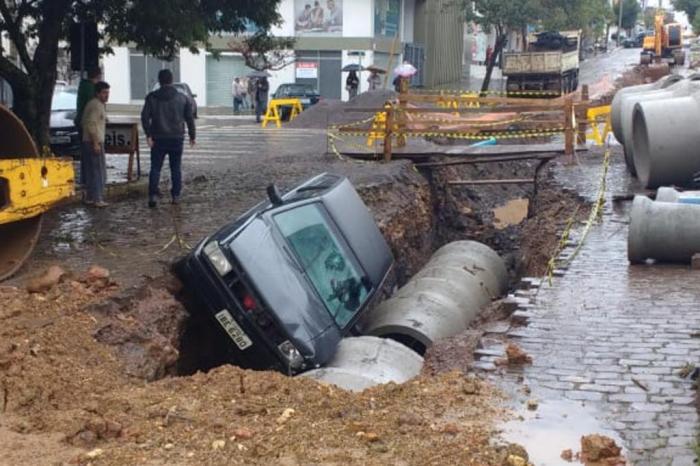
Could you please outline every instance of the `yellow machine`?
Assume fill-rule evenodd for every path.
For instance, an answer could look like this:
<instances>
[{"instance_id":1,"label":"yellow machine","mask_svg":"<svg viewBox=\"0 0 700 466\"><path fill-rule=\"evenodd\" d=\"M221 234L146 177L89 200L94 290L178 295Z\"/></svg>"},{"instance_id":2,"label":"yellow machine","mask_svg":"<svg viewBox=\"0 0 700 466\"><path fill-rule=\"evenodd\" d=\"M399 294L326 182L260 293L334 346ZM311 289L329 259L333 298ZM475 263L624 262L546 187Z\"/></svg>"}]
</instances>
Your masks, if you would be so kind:
<instances>
[{"instance_id":1,"label":"yellow machine","mask_svg":"<svg viewBox=\"0 0 700 466\"><path fill-rule=\"evenodd\" d=\"M671 23L665 24L665 13L660 9L655 16L654 35L645 37L640 58L640 64L648 64L655 60L670 59L674 65L682 66L685 61L685 54L682 39L683 33L682 26L678 23Z\"/></svg>"},{"instance_id":2,"label":"yellow machine","mask_svg":"<svg viewBox=\"0 0 700 466\"><path fill-rule=\"evenodd\" d=\"M59 202L74 195L74 172L72 160L51 157L41 158L36 146L23 124L9 109L0 104L0 282L14 274L27 259L36 244L41 228L42 214Z\"/></svg>"}]
</instances>

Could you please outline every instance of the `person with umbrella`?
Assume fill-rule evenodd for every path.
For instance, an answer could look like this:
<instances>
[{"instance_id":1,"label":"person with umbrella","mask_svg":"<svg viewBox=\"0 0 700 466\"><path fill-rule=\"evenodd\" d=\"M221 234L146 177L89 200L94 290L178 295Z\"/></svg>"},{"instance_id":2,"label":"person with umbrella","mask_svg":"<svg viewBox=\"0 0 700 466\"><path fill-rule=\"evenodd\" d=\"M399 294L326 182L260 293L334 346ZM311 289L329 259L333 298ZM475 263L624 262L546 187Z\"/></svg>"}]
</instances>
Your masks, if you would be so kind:
<instances>
[{"instance_id":1,"label":"person with umbrella","mask_svg":"<svg viewBox=\"0 0 700 466\"><path fill-rule=\"evenodd\" d=\"M370 71L370 75L367 79L369 91L374 91L380 89L382 84L382 80L379 74L382 70L373 67L369 67L366 69Z\"/></svg>"},{"instance_id":2,"label":"person with umbrella","mask_svg":"<svg viewBox=\"0 0 700 466\"><path fill-rule=\"evenodd\" d=\"M359 79L355 71L356 70L350 70L346 82L346 89L349 94L349 100L357 96L359 84Z\"/></svg>"}]
</instances>

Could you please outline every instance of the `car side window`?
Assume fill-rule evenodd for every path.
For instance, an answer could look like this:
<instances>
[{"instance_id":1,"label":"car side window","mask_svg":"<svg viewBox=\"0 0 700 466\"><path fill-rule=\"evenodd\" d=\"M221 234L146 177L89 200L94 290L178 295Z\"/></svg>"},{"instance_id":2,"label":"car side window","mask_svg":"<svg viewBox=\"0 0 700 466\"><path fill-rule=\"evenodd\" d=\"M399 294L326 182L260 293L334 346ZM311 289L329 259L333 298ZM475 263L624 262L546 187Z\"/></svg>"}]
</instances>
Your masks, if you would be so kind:
<instances>
[{"instance_id":1,"label":"car side window","mask_svg":"<svg viewBox=\"0 0 700 466\"><path fill-rule=\"evenodd\" d=\"M277 214L274 218L279 229L296 255L310 281L326 307L340 328L344 328L352 319L367 298L368 293L362 283L362 273L357 263L334 232L324 211L318 203L312 203Z\"/></svg>"}]
</instances>

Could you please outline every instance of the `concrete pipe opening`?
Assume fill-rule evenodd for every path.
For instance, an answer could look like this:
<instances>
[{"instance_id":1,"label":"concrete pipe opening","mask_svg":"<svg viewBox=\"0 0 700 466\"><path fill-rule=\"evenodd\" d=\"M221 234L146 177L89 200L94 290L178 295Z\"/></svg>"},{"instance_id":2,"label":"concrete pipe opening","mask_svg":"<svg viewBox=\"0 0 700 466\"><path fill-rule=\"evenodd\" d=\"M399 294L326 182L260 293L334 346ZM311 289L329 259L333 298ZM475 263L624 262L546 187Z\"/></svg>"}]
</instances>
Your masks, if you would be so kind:
<instances>
[{"instance_id":1,"label":"concrete pipe opening","mask_svg":"<svg viewBox=\"0 0 700 466\"><path fill-rule=\"evenodd\" d=\"M388 383L404 383L418 375L422 369L423 361L422 357L394 340L367 336L345 338L341 341L334 356L325 367L307 372L300 375L335 385L348 390L360 391L376 385Z\"/></svg>"},{"instance_id":2,"label":"concrete pipe opening","mask_svg":"<svg viewBox=\"0 0 700 466\"><path fill-rule=\"evenodd\" d=\"M365 330L367 334L394 339L422 353L437 340L455 335L466 329L482 307L504 293L507 288L507 270L498 254L483 244L471 241L450 243L436 252L425 267L391 298L372 311L368 317Z\"/></svg>"},{"instance_id":3,"label":"concrete pipe opening","mask_svg":"<svg viewBox=\"0 0 700 466\"><path fill-rule=\"evenodd\" d=\"M697 99L699 92L690 96L680 97L656 101L640 102L635 106L633 120L633 134L634 162L641 183L649 189L664 185L675 185L682 186L692 181L693 175L700 170L700 134L697 130L697 121L700 121L700 106Z\"/></svg>"},{"instance_id":4,"label":"concrete pipe opening","mask_svg":"<svg viewBox=\"0 0 700 466\"><path fill-rule=\"evenodd\" d=\"M694 254L700 252L700 205L663 202L654 202L644 196L635 196L630 215L630 223L628 235L628 260L634 264L643 263L647 260L651 259L662 262L688 263Z\"/></svg>"},{"instance_id":5,"label":"concrete pipe opening","mask_svg":"<svg viewBox=\"0 0 700 466\"><path fill-rule=\"evenodd\" d=\"M668 75L660 79L653 83L631 86L621 89L616 93L611 104L611 122L613 133L618 141L623 143L622 117L622 105L623 99L630 95L643 93L649 91L664 89L684 79L679 75Z\"/></svg>"},{"instance_id":6,"label":"concrete pipe opening","mask_svg":"<svg viewBox=\"0 0 700 466\"><path fill-rule=\"evenodd\" d=\"M12 276L28 258L35 246L41 229L41 216L37 216L10 223L0 224L0 281ZM28 158L38 157L37 147L21 121L6 107L0 105L0 160ZM11 206L12 201L9 179L0 177L0 211Z\"/></svg>"}]
</instances>

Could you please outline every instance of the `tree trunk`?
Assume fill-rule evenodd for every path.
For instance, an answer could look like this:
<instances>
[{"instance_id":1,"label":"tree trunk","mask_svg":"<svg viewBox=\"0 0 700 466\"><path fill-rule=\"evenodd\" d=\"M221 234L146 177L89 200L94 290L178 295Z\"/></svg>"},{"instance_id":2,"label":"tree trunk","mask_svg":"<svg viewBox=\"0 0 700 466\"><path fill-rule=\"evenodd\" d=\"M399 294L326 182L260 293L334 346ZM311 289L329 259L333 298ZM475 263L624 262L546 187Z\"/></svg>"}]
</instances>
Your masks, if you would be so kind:
<instances>
[{"instance_id":1,"label":"tree trunk","mask_svg":"<svg viewBox=\"0 0 700 466\"><path fill-rule=\"evenodd\" d=\"M481 88L481 92L484 93L489 89L492 73L496 62L502 51L506 38L504 33L497 33L494 49L489 60L487 62L487 67L485 76Z\"/></svg>"}]
</instances>

